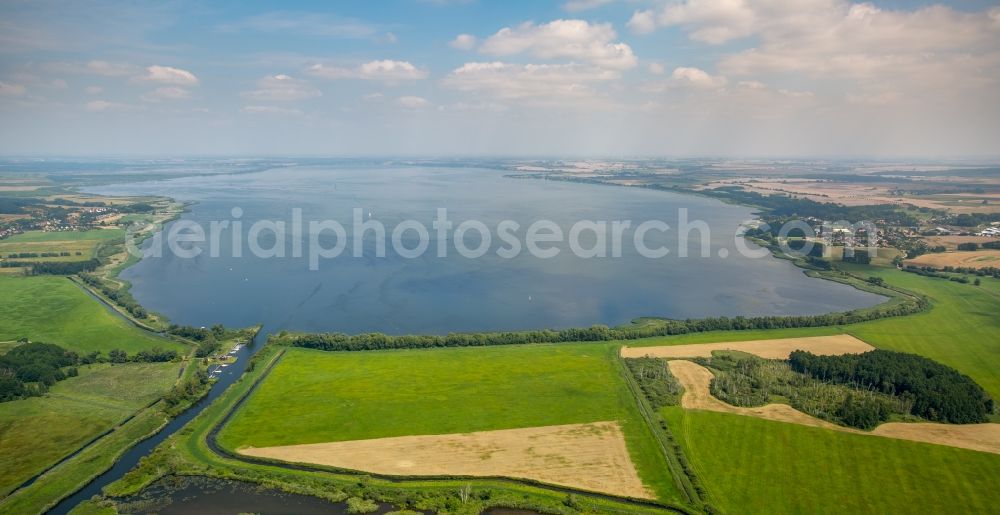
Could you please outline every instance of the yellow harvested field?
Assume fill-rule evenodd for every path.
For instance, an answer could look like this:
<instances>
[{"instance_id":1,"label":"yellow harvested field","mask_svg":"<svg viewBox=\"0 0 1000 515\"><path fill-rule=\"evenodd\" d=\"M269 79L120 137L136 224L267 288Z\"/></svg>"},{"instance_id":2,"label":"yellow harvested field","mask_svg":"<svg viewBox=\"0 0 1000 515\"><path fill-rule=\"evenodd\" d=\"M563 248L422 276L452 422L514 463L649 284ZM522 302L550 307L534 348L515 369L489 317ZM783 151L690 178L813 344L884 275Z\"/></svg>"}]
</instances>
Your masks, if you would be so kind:
<instances>
[{"instance_id":1,"label":"yellow harvested field","mask_svg":"<svg viewBox=\"0 0 1000 515\"><path fill-rule=\"evenodd\" d=\"M469 476L499 476L526 479L586 490L636 498L654 498L653 494L643 485L630 458L621 429L617 422L596 422L590 423L441 435L427 435L257 448L239 448L241 454L301 463L309 463L389 475L414 476L452 475Z\"/></svg>"},{"instance_id":2,"label":"yellow harvested field","mask_svg":"<svg viewBox=\"0 0 1000 515\"><path fill-rule=\"evenodd\" d=\"M1000 424L994 423L959 425L931 423L886 423L877 427L871 434L893 438L958 447L1000 454Z\"/></svg>"},{"instance_id":3,"label":"yellow harvested field","mask_svg":"<svg viewBox=\"0 0 1000 515\"><path fill-rule=\"evenodd\" d=\"M850 335L840 335L777 339L668 346L642 347L622 347L621 352L622 357L629 358L643 357L676 358L709 357L713 351L737 351L749 353L768 359L787 359L792 351L803 350L819 355L857 354L875 350L872 346Z\"/></svg>"},{"instance_id":4,"label":"yellow harvested field","mask_svg":"<svg viewBox=\"0 0 1000 515\"><path fill-rule=\"evenodd\" d=\"M925 254L913 259L907 260L903 263L918 266L928 266L936 268L942 268L946 266L972 268L1000 267L1000 250L989 249L991 250L946 252Z\"/></svg>"},{"instance_id":5,"label":"yellow harvested field","mask_svg":"<svg viewBox=\"0 0 1000 515\"><path fill-rule=\"evenodd\" d=\"M979 245L990 242L1000 241L1000 238L985 236L966 236L949 235L945 236L932 236L924 238L929 246L944 246L949 250L956 250L958 244L963 243L975 243Z\"/></svg>"},{"instance_id":6,"label":"yellow harvested field","mask_svg":"<svg viewBox=\"0 0 1000 515\"><path fill-rule=\"evenodd\" d=\"M743 177L745 178L718 180L706 184L700 189L712 189L724 186L737 185L748 191L756 192L765 195L789 195L824 203L835 203L848 206L891 204L899 205L910 204L915 206L946 210L958 213L983 212L991 213L1000 211L1000 202L996 193L966 194L943 193L923 195L895 195L896 184L887 179L885 183L859 183L795 178L781 179L761 177ZM940 180L929 180L928 183L945 182L955 182L954 178L947 180L940 178ZM976 182L960 180L958 182Z\"/></svg>"},{"instance_id":7,"label":"yellow harvested field","mask_svg":"<svg viewBox=\"0 0 1000 515\"><path fill-rule=\"evenodd\" d=\"M710 392L710 383L713 375L710 370L693 362L682 360L672 360L667 363L671 372L685 389L681 402L683 408L730 413L776 421L810 426L863 435L873 435L969 449L1000 454L1000 424L991 423L962 425L931 423L885 423L870 432L866 432L833 424L803 413L785 404L773 404L750 408L732 406L712 396Z\"/></svg>"}]
</instances>

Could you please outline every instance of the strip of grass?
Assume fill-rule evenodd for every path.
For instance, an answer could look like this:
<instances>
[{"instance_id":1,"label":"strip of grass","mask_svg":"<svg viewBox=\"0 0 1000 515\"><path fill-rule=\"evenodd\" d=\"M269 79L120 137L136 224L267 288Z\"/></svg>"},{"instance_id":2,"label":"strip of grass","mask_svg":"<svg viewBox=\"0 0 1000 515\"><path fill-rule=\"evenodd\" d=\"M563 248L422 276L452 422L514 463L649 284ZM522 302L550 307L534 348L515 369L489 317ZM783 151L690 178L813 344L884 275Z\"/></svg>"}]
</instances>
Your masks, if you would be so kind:
<instances>
[{"instance_id":1,"label":"strip of grass","mask_svg":"<svg viewBox=\"0 0 1000 515\"><path fill-rule=\"evenodd\" d=\"M644 482L662 499L673 500L681 498L663 456L641 416L615 362L616 346L607 344L559 344L350 353L335 353L290 348L280 364L220 434L219 442L232 450L245 446L257 447L428 434L445 434L614 420L621 423L632 458Z\"/></svg>"},{"instance_id":2,"label":"strip of grass","mask_svg":"<svg viewBox=\"0 0 1000 515\"><path fill-rule=\"evenodd\" d=\"M5 496L26 480L73 452L87 442L157 399L172 386L177 377L178 363L157 363L152 364L94 365L80 368L80 375L56 383L46 396L0 403L0 497Z\"/></svg>"},{"instance_id":3,"label":"strip of grass","mask_svg":"<svg viewBox=\"0 0 1000 515\"><path fill-rule=\"evenodd\" d=\"M1000 501L1000 491L996 487L996 478L1000 476L1000 456L955 448L863 435L855 435L792 424L768 421L746 416L687 410L669 406L661 410L701 479L712 494L713 502L728 513L984 513L993 512Z\"/></svg>"},{"instance_id":4,"label":"strip of grass","mask_svg":"<svg viewBox=\"0 0 1000 515\"><path fill-rule=\"evenodd\" d=\"M82 354L94 351L106 352L112 349L121 349L131 354L141 350L156 347L176 350L182 354L188 347L180 343L153 335L137 328L108 310L79 287L65 278L53 276L16 277L0 275L0 290L4 299L0 303L0 341L16 340L22 338L56 344Z\"/></svg>"}]
</instances>

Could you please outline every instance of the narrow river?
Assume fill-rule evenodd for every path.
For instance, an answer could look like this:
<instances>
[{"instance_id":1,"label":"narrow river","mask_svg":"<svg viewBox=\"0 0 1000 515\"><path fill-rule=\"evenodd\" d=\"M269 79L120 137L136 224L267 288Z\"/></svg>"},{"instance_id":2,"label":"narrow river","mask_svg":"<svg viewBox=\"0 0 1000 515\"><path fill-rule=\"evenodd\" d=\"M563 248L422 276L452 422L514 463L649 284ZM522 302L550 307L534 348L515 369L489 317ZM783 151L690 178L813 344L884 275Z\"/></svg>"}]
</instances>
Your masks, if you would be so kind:
<instances>
[{"instance_id":1,"label":"narrow river","mask_svg":"<svg viewBox=\"0 0 1000 515\"><path fill-rule=\"evenodd\" d=\"M237 353L237 361L224 369L206 396L171 421L157 434L139 443L128 451L108 470L97 477L82 489L60 502L46 513L62 515L68 513L78 504L100 493L105 486L119 479L164 440L184 426L210 404L243 374L250 360L249 358L261 348L267 337L266 331L262 329L251 343L243 346Z\"/></svg>"}]
</instances>

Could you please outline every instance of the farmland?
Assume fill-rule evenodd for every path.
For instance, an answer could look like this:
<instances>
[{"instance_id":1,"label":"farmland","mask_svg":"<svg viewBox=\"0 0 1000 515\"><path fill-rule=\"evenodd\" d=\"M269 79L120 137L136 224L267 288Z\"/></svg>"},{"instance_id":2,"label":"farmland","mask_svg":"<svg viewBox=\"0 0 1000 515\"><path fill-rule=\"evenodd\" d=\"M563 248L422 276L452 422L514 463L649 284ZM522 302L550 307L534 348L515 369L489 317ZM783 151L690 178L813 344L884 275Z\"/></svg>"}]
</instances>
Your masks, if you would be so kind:
<instances>
[{"instance_id":1,"label":"farmland","mask_svg":"<svg viewBox=\"0 0 1000 515\"><path fill-rule=\"evenodd\" d=\"M0 403L0 471L0 498L8 494L10 490L56 461L160 397L176 381L179 365L175 363L137 364L117 365L100 364L81 367L79 376L56 383L45 396Z\"/></svg>"},{"instance_id":2,"label":"farmland","mask_svg":"<svg viewBox=\"0 0 1000 515\"><path fill-rule=\"evenodd\" d=\"M634 400L621 379L614 358L616 346L602 344L546 345L375 352L348 354L290 349L279 365L219 435L219 442L230 449L357 440L414 435L436 435L595 422L616 421L621 425L630 454L645 484L662 499L674 499L678 496L664 460L635 408Z\"/></svg>"},{"instance_id":3,"label":"farmland","mask_svg":"<svg viewBox=\"0 0 1000 515\"><path fill-rule=\"evenodd\" d=\"M962 251L926 254L905 261L906 265L927 266L935 268L943 268L947 266L953 267L970 268L1000 267L1000 250L979 250L977 251Z\"/></svg>"},{"instance_id":4,"label":"farmland","mask_svg":"<svg viewBox=\"0 0 1000 515\"><path fill-rule=\"evenodd\" d=\"M751 340L735 342L727 342L650 347L646 346L634 348L623 347L621 353L623 357L635 357L648 356L664 358L709 357L716 351L737 351L749 353L768 359L786 359L793 350L804 350L820 355L831 355L868 352L874 347L849 335L842 334L830 336L817 336L797 338L785 338L765 340Z\"/></svg>"},{"instance_id":5,"label":"farmland","mask_svg":"<svg viewBox=\"0 0 1000 515\"><path fill-rule=\"evenodd\" d=\"M1000 473L1000 456L963 449L847 433L732 414L703 411L687 411L677 406L661 410L715 503L724 511L734 513L990 513L1000 500L1000 493L995 487L995 479Z\"/></svg>"},{"instance_id":6,"label":"farmland","mask_svg":"<svg viewBox=\"0 0 1000 515\"><path fill-rule=\"evenodd\" d=\"M619 426L616 422L598 422L441 435L423 435L313 444L240 449L241 454L293 462L310 463L401 476L417 474L435 475L500 476L529 479L552 484L637 498L650 498L650 492L643 485L632 463Z\"/></svg>"},{"instance_id":7,"label":"farmland","mask_svg":"<svg viewBox=\"0 0 1000 515\"><path fill-rule=\"evenodd\" d=\"M183 353L185 346L171 340L161 338L137 328L107 309L78 286L65 278L53 276L20 277L0 275L0 287L5 299L0 305L0 341L12 341L22 338L56 344L79 353L98 351L105 353L112 349L121 349L131 354L137 351L157 347L176 350Z\"/></svg>"}]
</instances>

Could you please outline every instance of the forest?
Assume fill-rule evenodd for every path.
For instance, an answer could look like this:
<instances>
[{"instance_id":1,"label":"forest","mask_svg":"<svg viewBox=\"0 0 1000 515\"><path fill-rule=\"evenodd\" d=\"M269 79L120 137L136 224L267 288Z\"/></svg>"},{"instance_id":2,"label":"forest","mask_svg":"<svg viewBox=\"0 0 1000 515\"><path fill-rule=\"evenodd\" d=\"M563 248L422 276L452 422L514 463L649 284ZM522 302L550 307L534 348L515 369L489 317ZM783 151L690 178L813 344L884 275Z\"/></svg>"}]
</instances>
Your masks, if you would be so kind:
<instances>
[{"instance_id":1,"label":"forest","mask_svg":"<svg viewBox=\"0 0 1000 515\"><path fill-rule=\"evenodd\" d=\"M806 374L816 379L878 392L904 399L912 403L910 414L932 421L962 424L986 422L994 407L994 402L986 392L970 378L949 367L918 355L878 349L863 354L834 356L819 356L803 351L795 351L790 355L789 364L794 371Z\"/></svg>"}]
</instances>

